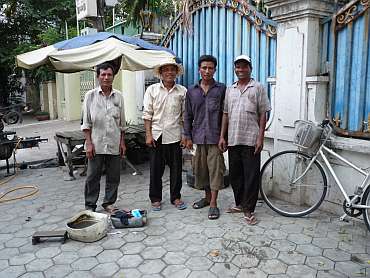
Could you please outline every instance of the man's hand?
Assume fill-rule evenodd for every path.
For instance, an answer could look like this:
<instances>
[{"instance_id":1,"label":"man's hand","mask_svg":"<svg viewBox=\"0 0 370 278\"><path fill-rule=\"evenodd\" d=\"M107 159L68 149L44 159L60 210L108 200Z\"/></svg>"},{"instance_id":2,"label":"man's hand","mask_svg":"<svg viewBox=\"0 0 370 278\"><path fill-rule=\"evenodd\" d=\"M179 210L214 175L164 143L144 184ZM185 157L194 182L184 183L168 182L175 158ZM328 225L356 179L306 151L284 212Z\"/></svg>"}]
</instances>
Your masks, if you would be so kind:
<instances>
[{"instance_id":1,"label":"man's hand","mask_svg":"<svg viewBox=\"0 0 370 278\"><path fill-rule=\"evenodd\" d=\"M263 147L263 138L258 137L255 147L254 155L255 153L255 155L260 153L262 151Z\"/></svg>"},{"instance_id":2,"label":"man's hand","mask_svg":"<svg viewBox=\"0 0 370 278\"><path fill-rule=\"evenodd\" d=\"M187 139L186 143L186 147L188 150L192 150L193 148L193 143L191 139Z\"/></svg>"},{"instance_id":3,"label":"man's hand","mask_svg":"<svg viewBox=\"0 0 370 278\"><path fill-rule=\"evenodd\" d=\"M183 136L180 141L180 146L181 148L185 148L187 144L187 138L186 140Z\"/></svg>"},{"instance_id":4,"label":"man's hand","mask_svg":"<svg viewBox=\"0 0 370 278\"><path fill-rule=\"evenodd\" d=\"M95 155L95 148L93 144L94 143L86 143L86 155L89 160L91 160Z\"/></svg>"},{"instance_id":5,"label":"man's hand","mask_svg":"<svg viewBox=\"0 0 370 278\"><path fill-rule=\"evenodd\" d=\"M221 152L226 152L227 150L227 143L225 139L224 138L220 138L218 145L219 148Z\"/></svg>"},{"instance_id":6,"label":"man's hand","mask_svg":"<svg viewBox=\"0 0 370 278\"><path fill-rule=\"evenodd\" d=\"M121 159L122 158L125 156L127 148L126 147L125 143L123 142L121 142L119 147Z\"/></svg>"},{"instance_id":7,"label":"man's hand","mask_svg":"<svg viewBox=\"0 0 370 278\"><path fill-rule=\"evenodd\" d=\"M147 133L146 138L146 145L149 147L153 147L155 148L156 146L155 141L152 135L148 135Z\"/></svg>"}]
</instances>

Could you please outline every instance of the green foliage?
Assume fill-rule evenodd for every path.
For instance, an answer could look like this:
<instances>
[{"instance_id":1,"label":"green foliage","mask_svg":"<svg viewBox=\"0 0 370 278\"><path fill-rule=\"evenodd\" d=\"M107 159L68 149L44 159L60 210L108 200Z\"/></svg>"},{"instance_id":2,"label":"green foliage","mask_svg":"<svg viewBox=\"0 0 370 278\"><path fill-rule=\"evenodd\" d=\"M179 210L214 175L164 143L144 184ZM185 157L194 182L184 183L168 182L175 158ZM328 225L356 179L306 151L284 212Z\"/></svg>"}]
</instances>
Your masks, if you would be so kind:
<instances>
[{"instance_id":1,"label":"green foliage","mask_svg":"<svg viewBox=\"0 0 370 278\"><path fill-rule=\"evenodd\" d=\"M19 54L52 44L65 38L65 20L69 26L75 25L75 0L24 0L20 1L10 0L0 0L0 36L2 39L0 41L0 104L5 103L10 92L16 90L9 81L9 76L14 75L20 76L21 70L15 67L15 56ZM44 69L37 69L39 70L25 72L30 81L36 84L43 79L53 77ZM70 37L77 32L73 30L69 34Z\"/></svg>"}]
</instances>

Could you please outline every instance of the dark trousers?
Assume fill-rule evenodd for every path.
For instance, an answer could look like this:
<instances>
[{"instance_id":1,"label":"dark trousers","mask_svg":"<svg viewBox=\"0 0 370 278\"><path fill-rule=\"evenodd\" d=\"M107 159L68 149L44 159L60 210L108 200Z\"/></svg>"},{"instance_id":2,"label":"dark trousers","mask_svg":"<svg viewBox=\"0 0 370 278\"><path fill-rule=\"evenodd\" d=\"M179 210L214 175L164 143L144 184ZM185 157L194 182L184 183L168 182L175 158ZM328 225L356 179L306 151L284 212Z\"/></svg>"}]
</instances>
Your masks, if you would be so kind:
<instances>
[{"instance_id":1,"label":"dark trousers","mask_svg":"<svg viewBox=\"0 0 370 278\"><path fill-rule=\"evenodd\" d=\"M233 146L229 147L229 176L233 191L234 195L235 201L236 206L241 206L244 211L254 212L257 202L260 183L260 154L254 154L255 148L250 146Z\"/></svg>"},{"instance_id":2,"label":"dark trousers","mask_svg":"<svg viewBox=\"0 0 370 278\"><path fill-rule=\"evenodd\" d=\"M162 177L165 169L165 165L168 165L170 169L170 200L172 204L176 199L181 199L182 177L182 151L179 142L168 144L162 144L162 136L156 142L156 148L151 148L150 157L150 184L149 195L151 202L158 202L162 201Z\"/></svg>"},{"instance_id":3,"label":"dark trousers","mask_svg":"<svg viewBox=\"0 0 370 278\"><path fill-rule=\"evenodd\" d=\"M118 188L120 181L120 155L109 155L97 154L90 160L88 162L87 176L85 184L85 207L90 208L96 209L96 204L99 197L100 187L100 183L103 167L103 165L105 170L106 176L106 180L105 193L104 200L102 206L104 207L115 203L117 199Z\"/></svg>"}]
</instances>

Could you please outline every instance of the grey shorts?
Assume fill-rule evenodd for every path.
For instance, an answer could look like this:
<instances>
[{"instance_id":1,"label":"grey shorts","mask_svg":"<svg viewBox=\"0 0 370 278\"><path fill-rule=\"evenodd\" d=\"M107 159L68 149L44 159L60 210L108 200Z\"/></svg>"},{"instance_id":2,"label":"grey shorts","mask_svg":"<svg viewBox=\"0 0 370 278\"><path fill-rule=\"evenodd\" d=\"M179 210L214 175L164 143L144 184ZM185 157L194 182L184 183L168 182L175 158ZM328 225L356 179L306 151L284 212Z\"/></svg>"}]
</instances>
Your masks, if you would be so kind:
<instances>
[{"instance_id":1,"label":"grey shorts","mask_svg":"<svg viewBox=\"0 0 370 278\"><path fill-rule=\"evenodd\" d=\"M219 149L217 145L209 145L204 144L200 145L197 145L195 155L192 162L195 181L194 187L198 189L209 189L213 191L221 190L224 186L224 177L225 169L224 158L222 153Z\"/></svg>"}]
</instances>

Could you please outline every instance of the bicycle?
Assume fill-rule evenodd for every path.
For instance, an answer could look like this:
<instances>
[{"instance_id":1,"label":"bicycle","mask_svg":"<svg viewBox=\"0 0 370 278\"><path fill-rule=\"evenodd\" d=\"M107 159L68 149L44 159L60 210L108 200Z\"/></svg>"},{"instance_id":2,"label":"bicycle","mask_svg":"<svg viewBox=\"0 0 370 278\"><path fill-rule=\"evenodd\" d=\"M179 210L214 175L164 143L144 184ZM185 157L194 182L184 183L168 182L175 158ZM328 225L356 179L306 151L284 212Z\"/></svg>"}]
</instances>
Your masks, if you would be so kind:
<instances>
[{"instance_id":1,"label":"bicycle","mask_svg":"<svg viewBox=\"0 0 370 278\"><path fill-rule=\"evenodd\" d=\"M328 140L333 130L328 120L324 120L319 126L311 122L300 120L295 122L295 136L293 142L298 148L297 150L290 150L279 152L268 159L264 164L261 170L261 183L260 192L263 199L270 208L281 215L289 217L299 217L307 215L318 209L324 200L327 192L328 186L327 174L324 170L323 163L317 158L321 158L328 171L344 196L343 207L345 214L339 218L343 221L346 216L359 217L362 213L366 226L370 232L370 171L362 169L335 152L327 146L325 144ZM335 157L361 174L364 178L361 184L356 186L353 195L348 195L327 157L326 153Z\"/></svg>"}]
</instances>

